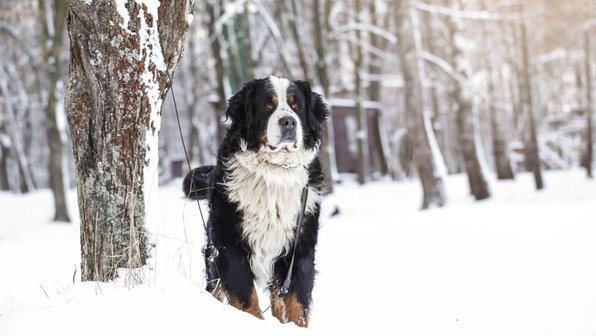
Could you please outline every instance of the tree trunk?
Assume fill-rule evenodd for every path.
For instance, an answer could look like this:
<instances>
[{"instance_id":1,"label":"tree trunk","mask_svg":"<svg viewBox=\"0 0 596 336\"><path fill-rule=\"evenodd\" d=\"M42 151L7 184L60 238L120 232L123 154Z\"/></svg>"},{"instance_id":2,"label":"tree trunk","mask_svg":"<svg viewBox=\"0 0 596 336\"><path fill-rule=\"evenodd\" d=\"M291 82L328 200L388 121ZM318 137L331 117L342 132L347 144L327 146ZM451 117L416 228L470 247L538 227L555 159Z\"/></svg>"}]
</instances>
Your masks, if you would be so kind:
<instances>
[{"instance_id":1,"label":"tree trunk","mask_svg":"<svg viewBox=\"0 0 596 336\"><path fill-rule=\"evenodd\" d=\"M367 177L368 156L367 135L367 117L362 105L363 97L361 74L363 59L362 51L359 45L354 45L356 56L354 64L355 84L355 107L357 155L356 162L357 180L360 185L365 184ZM360 0L355 0L355 11L359 16L360 10ZM360 41L361 35L359 28L355 32L356 41Z\"/></svg>"},{"instance_id":2,"label":"tree trunk","mask_svg":"<svg viewBox=\"0 0 596 336\"><path fill-rule=\"evenodd\" d=\"M404 80L404 93L406 121L408 132L408 136L413 148L413 158L423 189L423 200L421 208L425 209L435 206L443 206L446 201L443 179L438 169L439 162L433 155L429 133L433 130L425 119L422 97L420 77L417 64L418 59L411 22L409 18L410 0L397 0L395 4L398 38L398 55Z\"/></svg>"},{"instance_id":3,"label":"tree trunk","mask_svg":"<svg viewBox=\"0 0 596 336\"><path fill-rule=\"evenodd\" d=\"M497 178L500 180L514 179L514 174L510 162L507 141L503 132L501 119L498 114L494 102L495 101L494 86L491 69L487 69L489 75L487 79L488 83L487 104L489 110L491 134L492 136L492 148L496 171Z\"/></svg>"},{"instance_id":4,"label":"tree trunk","mask_svg":"<svg viewBox=\"0 0 596 336\"><path fill-rule=\"evenodd\" d=\"M373 122L370 126L371 135L369 134L370 139L375 139L371 142L374 144L371 155L375 161L375 166L379 168L380 175L388 175L389 169L383 139L381 132L385 130L381 127L382 119L382 111L376 109L372 115ZM381 102L381 89L380 80L372 80L369 84L367 92L368 99L375 102ZM377 13L376 1L370 1L369 8L371 15L372 24L377 26L381 25L383 29L387 29L390 15L385 15L383 23L376 20L380 17ZM371 59L369 59L368 70L371 75L380 75L382 72L382 60L374 58L371 54ZM387 40L379 38L378 34L369 34L370 42L372 46L383 50L387 49Z\"/></svg>"},{"instance_id":5,"label":"tree trunk","mask_svg":"<svg viewBox=\"0 0 596 336\"><path fill-rule=\"evenodd\" d=\"M0 119L0 190L5 191L10 190L10 185L8 175L8 158L10 154L10 140L4 129L4 124Z\"/></svg>"},{"instance_id":6,"label":"tree trunk","mask_svg":"<svg viewBox=\"0 0 596 336\"><path fill-rule=\"evenodd\" d=\"M586 87L586 114L587 118L586 133L586 142L587 142L585 158L585 165L588 179L593 177L592 167L593 155L593 120L592 122L593 110L592 84L591 65L591 59L590 36L590 29L586 29L584 35L585 55Z\"/></svg>"},{"instance_id":7,"label":"tree trunk","mask_svg":"<svg viewBox=\"0 0 596 336\"><path fill-rule=\"evenodd\" d=\"M299 16L296 1L294 0L283 0L283 5L285 10L288 14L288 22L291 33L293 38L297 53L298 59L304 80L308 80L310 78L309 73L309 68L304 49L304 44L300 37L300 32L298 28L299 24Z\"/></svg>"},{"instance_id":8,"label":"tree trunk","mask_svg":"<svg viewBox=\"0 0 596 336\"><path fill-rule=\"evenodd\" d=\"M522 73L522 86L521 84L522 93L523 107L526 113L527 121L526 127L527 131L525 139L525 152L526 164L529 170L533 172L536 189L540 190L544 188L541 170L538 144L536 132L536 128L533 113L533 103L529 67L529 60L528 43L525 20L522 19L520 26L521 30L521 42L523 66ZM519 0L520 11L522 18L525 14L524 6L521 0Z\"/></svg>"},{"instance_id":9,"label":"tree trunk","mask_svg":"<svg viewBox=\"0 0 596 336\"><path fill-rule=\"evenodd\" d=\"M487 93L486 104L490 120L490 124L492 145L492 151L495 164L496 177L500 180L514 179L514 174L510 162L507 141L504 134L501 120L504 118L499 118L495 104L495 93L494 68L493 53L486 53L484 60L484 66L487 73ZM483 22L481 25L482 36L484 39L485 46L487 50L491 47L492 40L487 28L487 24ZM486 0L481 1L481 10L486 10Z\"/></svg>"},{"instance_id":10,"label":"tree trunk","mask_svg":"<svg viewBox=\"0 0 596 336\"><path fill-rule=\"evenodd\" d=\"M192 3L186 0L162 0L158 2L129 1L123 8L116 8L117 4L108 0L95 0L89 5L83 0L70 0L68 4L68 24L71 46L70 75L66 98L66 109L72 137L76 169L81 229L81 247L82 253L81 276L83 281L106 281L116 277L118 268L136 268L144 265L147 257L145 229L147 222L156 218L149 213L157 204L158 133L160 126L161 108L175 68L182 52L191 19Z\"/></svg>"},{"instance_id":11,"label":"tree trunk","mask_svg":"<svg viewBox=\"0 0 596 336\"><path fill-rule=\"evenodd\" d=\"M449 61L460 79L454 81L450 94L451 100L456 106L456 117L458 130L457 134L460 151L463 157L471 194L475 197L476 200L481 200L490 197L490 191L481 166L478 154L479 144L476 143L474 120L471 98L467 87L468 83L468 72L465 65L462 63L464 56L457 41L457 28L456 23L451 16L446 21L446 25L449 32L451 45L450 59Z\"/></svg>"},{"instance_id":12,"label":"tree trunk","mask_svg":"<svg viewBox=\"0 0 596 336\"><path fill-rule=\"evenodd\" d=\"M64 148L62 131L58 121L58 114L57 105L59 92L57 86L61 79L61 56L66 16L67 9L65 0L38 0L42 33L42 45L46 74L48 81L47 126L46 130L49 149L49 184L53 194L55 214L53 220L57 221L70 222L67 206L64 170Z\"/></svg>"},{"instance_id":13,"label":"tree trunk","mask_svg":"<svg viewBox=\"0 0 596 336\"><path fill-rule=\"evenodd\" d=\"M199 165L205 164L203 158L205 153L203 153L205 146L203 146L199 133L199 111L201 97L197 88L193 86L193 87L188 108L188 124L189 129L188 150L188 156L191 163L198 159ZM200 82L201 74L199 63L195 56L199 54L201 46L197 45L198 36L196 36L196 29L192 26L189 35L188 47L192 58L188 60L189 64L190 76L192 82ZM196 85L201 85L197 83Z\"/></svg>"},{"instance_id":14,"label":"tree trunk","mask_svg":"<svg viewBox=\"0 0 596 336\"><path fill-rule=\"evenodd\" d=\"M225 74L224 63L221 54L221 32L217 32L215 25L219 16L218 14L220 10L223 10L223 1L220 0L216 1L205 1L205 6L206 14L209 18L208 27L211 54L215 63L216 90L218 99L214 109L217 124L216 135L217 133L218 144L222 142L226 132L224 124L222 122L222 117L225 110L227 98L225 87Z\"/></svg>"},{"instance_id":15,"label":"tree trunk","mask_svg":"<svg viewBox=\"0 0 596 336\"><path fill-rule=\"evenodd\" d=\"M313 8L314 12L313 17L314 22L315 46L317 57L315 66L319 83L323 91L322 93L325 98L329 98L330 92L330 83L326 57L326 53L325 44L329 41L326 41L325 35L328 31L326 26L324 29L320 21L328 22L330 8L329 4L331 0L323 0L325 3L325 9L321 16L320 5L320 0L313 0ZM333 186L335 181L338 180L338 172L335 154L335 150L333 126L333 118L332 107L328 105L330 113L322 128L322 141L320 154L324 172L327 183L327 193L333 193Z\"/></svg>"},{"instance_id":16,"label":"tree trunk","mask_svg":"<svg viewBox=\"0 0 596 336\"><path fill-rule=\"evenodd\" d=\"M20 136L20 132L14 111L8 99L5 98L3 107L5 111L6 119L5 129L9 136L11 146L10 150L12 156L17 164L19 176L19 189L21 193L27 193L35 188L31 172L29 168L28 158L24 151ZM0 96L7 97L11 97L8 87L8 80L5 72L0 68L1 73L0 80Z\"/></svg>"}]
</instances>

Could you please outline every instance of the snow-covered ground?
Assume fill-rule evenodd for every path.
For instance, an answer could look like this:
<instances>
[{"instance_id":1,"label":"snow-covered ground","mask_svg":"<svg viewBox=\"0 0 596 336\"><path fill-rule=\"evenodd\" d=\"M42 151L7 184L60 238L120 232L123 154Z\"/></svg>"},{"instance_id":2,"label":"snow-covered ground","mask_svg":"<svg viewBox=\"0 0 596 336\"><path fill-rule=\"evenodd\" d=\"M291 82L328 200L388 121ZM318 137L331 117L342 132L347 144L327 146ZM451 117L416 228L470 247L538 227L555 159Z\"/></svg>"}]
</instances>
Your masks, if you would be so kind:
<instances>
[{"instance_id":1,"label":"snow-covered ground","mask_svg":"<svg viewBox=\"0 0 596 336\"><path fill-rule=\"evenodd\" d=\"M493 198L476 203L468 196L465 176L450 176L447 181L448 207L418 212L421 197L418 182L375 182L362 187L349 182L339 186L334 197L325 201L326 214L335 202L342 208L339 216L323 218L317 257L318 274L314 291L311 324L308 330L281 324L267 312L265 322L218 302L204 291L203 268L201 253L203 230L196 203L182 201L179 182L160 188L160 218L150 230L152 239L156 244L150 270L145 272L145 284L132 286L125 275L114 283L80 283L78 266L80 258L78 224L51 224L51 195L46 190L23 196L0 192L0 335L204 335L208 334L277 335L313 334L322 335L368 334L373 335L541 335L579 336L596 334L596 182L587 180L583 171L546 172L546 190L536 193L530 175L520 174L514 182L492 182ZM75 192L70 195L71 210L77 218Z\"/></svg>"}]
</instances>

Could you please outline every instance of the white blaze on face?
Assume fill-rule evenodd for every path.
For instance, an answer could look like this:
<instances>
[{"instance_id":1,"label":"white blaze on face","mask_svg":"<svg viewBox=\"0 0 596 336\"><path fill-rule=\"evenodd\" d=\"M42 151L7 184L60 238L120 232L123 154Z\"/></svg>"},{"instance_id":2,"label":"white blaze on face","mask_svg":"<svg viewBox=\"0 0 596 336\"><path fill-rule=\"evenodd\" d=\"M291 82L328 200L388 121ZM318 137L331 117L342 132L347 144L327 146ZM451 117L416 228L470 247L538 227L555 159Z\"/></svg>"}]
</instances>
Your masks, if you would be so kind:
<instances>
[{"instance_id":1,"label":"white blaze on face","mask_svg":"<svg viewBox=\"0 0 596 336\"><path fill-rule=\"evenodd\" d=\"M289 105L287 99L288 93L287 91L290 84L289 79L270 76L269 80L273 88L278 101L276 109L269 118L267 126L267 131L268 147L276 151L285 146L288 150L293 151L302 147L303 141L303 133L301 124L299 118ZM285 117L291 117L295 119L296 123L296 143L282 142L282 132L279 120Z\"/></svg>"}]
</instances>

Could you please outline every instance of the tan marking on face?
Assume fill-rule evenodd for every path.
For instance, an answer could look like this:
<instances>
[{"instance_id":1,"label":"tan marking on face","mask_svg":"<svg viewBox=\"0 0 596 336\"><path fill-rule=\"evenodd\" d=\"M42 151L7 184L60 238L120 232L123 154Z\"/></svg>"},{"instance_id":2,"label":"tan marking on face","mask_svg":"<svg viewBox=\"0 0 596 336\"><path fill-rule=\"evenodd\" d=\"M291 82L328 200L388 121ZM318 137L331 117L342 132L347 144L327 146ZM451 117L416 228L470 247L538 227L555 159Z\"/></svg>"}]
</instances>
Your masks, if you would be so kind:
<instances>
[{"instance_id":1,"label":"tan marking on face","mask_svg":"<svg viewBox=\"0 0 596 336\"><path fill-rule=\"evenodd\" d=\"M272 96L271 101L273 103L274 107L277 107L278 103L278 97L276 96Z\"/></svg>"},{"instance_id":2,"label":"tan marking on face","mask_svg":"<svg viewBox=\"0 0 596 336\"><path fill-rule=\"evenodd\" d=\"M262 145L266 145L268 141L267 134L266 132L262 132L259 137L259 143Z\"/></svg>"},{"instance_id":3,"label":"tan marking on face","mask_svg":"<svg viewBox=\"0 0 596 336\"><path fill-rule=\"evenodd\" d=\"M295 101L295 96L293 95L289 95L287 98L288 104L291 106Z\"/></svg>"}]
</instances>

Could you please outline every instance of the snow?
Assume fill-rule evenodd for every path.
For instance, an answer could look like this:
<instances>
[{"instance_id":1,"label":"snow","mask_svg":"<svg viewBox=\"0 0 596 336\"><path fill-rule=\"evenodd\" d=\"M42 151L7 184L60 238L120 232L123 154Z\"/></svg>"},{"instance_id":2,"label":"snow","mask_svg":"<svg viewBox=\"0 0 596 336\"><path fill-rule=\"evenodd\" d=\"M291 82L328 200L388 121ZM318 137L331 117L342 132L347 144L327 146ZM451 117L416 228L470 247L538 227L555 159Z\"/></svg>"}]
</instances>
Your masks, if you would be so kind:
<instances>
[{"instance_id":1,"label":"snow","mask_svg":"<svg viewBox=\"0 0 596 336\"><path fill-rule=\"evenodd\" d=\"M418 180L373 182L361 187L349 180L336 187L336 193L324 201L322 224L317 254L317 275L310 328L305 331L293 325L282 325L266 311L264 322L213 299L204 289L202 255L203 229L196 203L181 199L180 181L161 187L157 204L162 215L148 229L155 244L145 285L127 286L122 279L111 283L80 283L79 224L56 224L49 221L53 213L50 191L40 191L25 195L0 193L2 219L0 225L0 335L104 335L108 334L147 335L253 334L316 335L368 334L373 335L554 335L576 336L596 334L596 226L594 219L596 181L587 180L583 170L545 172L548 188L536 193L531 174L518 174L515 181L491 181L493 198L480 202L472 201L464 175L450 175L444 180L451 199L446 207L418 212L421 196ZM340 216L328 217L334 204L340 204ZM76 196L72 190L69 194L70 209L76 209ZM262 310L268 307L261 301Z\"/></svg>"},{"instance_id":2,"label":"snow","mask_svg":"<svg viewBox=\"0 0 596 336\"><path fill-rule=\"evenodd\" d=\"M168 71L165 63L159 38L158 25L158 9L161 3L157 0L136 0L139 4L144 4L140 10L138 16L140 20L139 38L140 42L139 51L139 58L144 60L144 70L140 77L147 97L149 101L150 114L148 127L146 131L146 154L145 165L143 173L144 181L144 196L147 225L151 226L159 215L159 209L157 201L158 185L158 134L161 127L161 108L163 101L161 96L162 92L157 79L160 72ZM146 14L150 15L151 21L151 25L146 24L147 19ZM143 8L147 8L147 13L144 12Z\"/></svg>"},{"instance_id":3,"label":"snow","mask_svg":"<svg viewBox=\"0 0 596 336\"><path fill-rule=\"evenodd\" d=\"M128 25L130 21L130 15L126 6L128 0L115 0L115 3L117 11L121 17L122 18L122 22L120 26L124 29L123 30L130 34L134 34L135 33L128 29Z\"/></svg>"}]
</instances>

